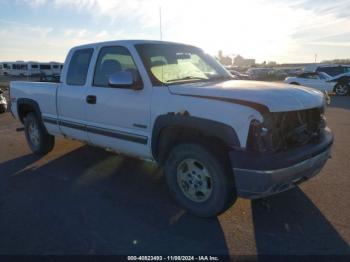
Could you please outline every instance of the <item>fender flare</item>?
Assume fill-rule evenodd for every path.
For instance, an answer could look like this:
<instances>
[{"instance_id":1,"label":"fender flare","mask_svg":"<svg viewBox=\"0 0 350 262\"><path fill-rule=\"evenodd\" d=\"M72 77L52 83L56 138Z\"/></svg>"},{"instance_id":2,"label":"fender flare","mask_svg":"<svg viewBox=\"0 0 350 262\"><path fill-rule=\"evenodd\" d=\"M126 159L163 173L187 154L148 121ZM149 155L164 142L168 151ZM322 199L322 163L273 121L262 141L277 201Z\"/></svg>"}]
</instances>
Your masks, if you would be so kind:
<instances>
[{"instance_id":1,"label":"fender flare","mask_svg":"<svg viewBox=\"0 0 350 262\"><path fill-rule=\"evenodd\" d=\"M31 106L41 122L42 122L41 111L39 105L35 100L26 98L21 98L17 99L17 110L20 121L23 123L23 118L20 114L20 112L19 110L22 105L27 105Z\"/></svg>"},{"instance_id":2,"label":"fender flare","mask_svg":"<svg viewBox=\"0 0 350 262\"><path fill-rule=\"evenodd\" d=\"M232 148L241 146L237 134L234 129L230 126L221 122L203 118L181 114L167 113L169 114L158 116L154 123L151 142L151 146L152 154L156 160L158 153L158 145L161 133L165 128L170 127L189 128L198 130L209 136L218 138L224 142L227 145Z\"/></svg>"}]
</instances>

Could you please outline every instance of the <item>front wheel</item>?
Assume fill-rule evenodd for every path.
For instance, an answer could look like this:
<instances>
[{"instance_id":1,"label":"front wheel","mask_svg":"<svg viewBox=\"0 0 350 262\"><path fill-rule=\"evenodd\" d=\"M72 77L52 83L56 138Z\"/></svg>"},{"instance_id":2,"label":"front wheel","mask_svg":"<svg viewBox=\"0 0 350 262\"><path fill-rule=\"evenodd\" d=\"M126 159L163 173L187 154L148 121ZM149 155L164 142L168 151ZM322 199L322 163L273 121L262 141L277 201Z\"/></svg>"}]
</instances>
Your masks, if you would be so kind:
<instances>
[{"instance_id":1,"label":"front wheel","mask_svg":"<svg viewBox=\"0 0 350 262\"><path fill-rule=\"evenodd\" d=\"M213 217L227 210L235 201L237 197L233 174L228 165L221 159L202 146L197 144L189 144L185 143L174 147L165 163L165 169L167 184L176 201L192 213L198 216L205 217Z\"/></svg>"},{"instance_id":2,"label":"front wheel","mask_svg":"<svg viewBox=\"0 0 350 262\"><path fill-rule=\"evenodd\" d=\"M27 141L28 144L33 153L40 155L44 155L51 151L53 149L55 140L53 135L48 134L48 133L43 125L35 113L28 113L25 119L24 124L25 130L25 134Z\"/></svg>"},{"instance_id":3,"label":"front wheel","mask_svg":"<svg viewBox=\"0 0 350 262\"><path fill-rule=\"evenodd\" d=\"M340 96L344 96L348 94L349 90L348 85L347 85L343 83L338 83L334 88L334 93L335 91L336 95Z\"/></svg>"}]
</instances>

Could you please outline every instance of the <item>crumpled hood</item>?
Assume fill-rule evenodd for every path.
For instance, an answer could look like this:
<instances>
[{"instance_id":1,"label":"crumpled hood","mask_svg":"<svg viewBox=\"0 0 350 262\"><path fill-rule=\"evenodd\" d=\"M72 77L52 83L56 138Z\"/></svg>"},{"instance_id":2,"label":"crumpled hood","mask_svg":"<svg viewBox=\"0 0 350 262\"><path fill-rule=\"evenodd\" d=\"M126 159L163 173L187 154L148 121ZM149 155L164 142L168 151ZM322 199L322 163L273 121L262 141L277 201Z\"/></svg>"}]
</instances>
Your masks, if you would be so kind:
<instances>
[{"instance_id":1,"label":"crumpled hood","mask_svg":"<svg viewBox=\"0 0 350 262\"><path fill-rule=\"evenodd\" d=\"M270 112L280 112L293 111L314 108L323 106L324 100L324 95L319 91L307 87L291 85L283 83L232 80L216 83L197 83L174 85L169 85L169 89L172 94L195 96L209 98L209 97L218 98L240 100L266 106Z\"/></svg>"}]
</instances>

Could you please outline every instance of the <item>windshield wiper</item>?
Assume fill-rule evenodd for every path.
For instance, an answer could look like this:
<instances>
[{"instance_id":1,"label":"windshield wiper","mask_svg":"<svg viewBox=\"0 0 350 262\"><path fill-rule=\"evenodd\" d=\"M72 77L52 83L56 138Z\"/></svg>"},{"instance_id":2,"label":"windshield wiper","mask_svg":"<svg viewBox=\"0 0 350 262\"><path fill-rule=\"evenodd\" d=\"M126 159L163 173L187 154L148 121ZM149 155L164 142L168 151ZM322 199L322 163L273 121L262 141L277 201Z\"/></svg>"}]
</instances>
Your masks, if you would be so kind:
<instances>
[{"instance_id":1,"label":"windshield wiper","mask_svg":"<svg viewBox=\"0 0 350 262\"><path fill-rule=\"evenodd\" d=\"M168 80L166 81L167 83L180 81L193 80L208 80L208 78L197 77L193 76L188 76L186 77L175 79Z\"/></svg>"}]
</instances>

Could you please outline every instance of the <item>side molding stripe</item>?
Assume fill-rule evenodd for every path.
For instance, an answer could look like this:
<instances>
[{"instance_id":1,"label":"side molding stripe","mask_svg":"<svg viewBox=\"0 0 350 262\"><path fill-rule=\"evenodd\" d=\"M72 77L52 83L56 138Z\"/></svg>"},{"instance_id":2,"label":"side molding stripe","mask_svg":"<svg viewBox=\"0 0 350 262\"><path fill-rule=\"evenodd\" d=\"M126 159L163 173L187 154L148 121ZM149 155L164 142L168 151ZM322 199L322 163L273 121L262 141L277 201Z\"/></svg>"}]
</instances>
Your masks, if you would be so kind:
<instances>
[{"instance_id":1,"label":"side molding stripe","mask_svg":"<svg viewBox=\"0 0 350 262\"><path fill-rule=\"evenodd\" d=\"M52 118L46 117L42 117L42 118L45 123L52 124L58 124L62 126L79 130L90 132L92 133L101 135L129 141L142 144L147 144L148 140L149 139L145 136L141 136L134 134L119 131L115 130L111 130L97 127L81 124L68 121L60 120Z\"/></svg>"},{"instance_id":2,"label":"side molding stripe","mask_svg":"<svg viewBox=\"0 0 350 262\"><path fill-rule=\"evenodd\" d=\"M147 144L148 138L143 136L138 136L133 134L127 133L123 133L118 131L103 129L98 128L90 126L87 126L87 131L92 133L101 135L129 141L142 144Z\"/></svg>"},{"instance_id":3,"label":"side molding stripe","mask_svg":"<svg viewBox=\"0 0 350 262\"><path fill-rule=\"evenodd\" d=\"M66 127L80 130L84 131L85 130L86 132L86 126L82 124L74 123L66 121L59 120L58 123L59 121L59 125Z\"/></svg>"}]
</instances>

